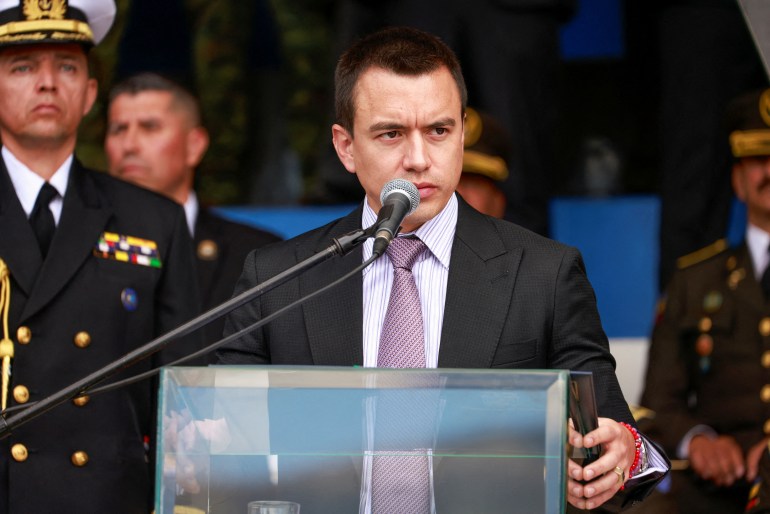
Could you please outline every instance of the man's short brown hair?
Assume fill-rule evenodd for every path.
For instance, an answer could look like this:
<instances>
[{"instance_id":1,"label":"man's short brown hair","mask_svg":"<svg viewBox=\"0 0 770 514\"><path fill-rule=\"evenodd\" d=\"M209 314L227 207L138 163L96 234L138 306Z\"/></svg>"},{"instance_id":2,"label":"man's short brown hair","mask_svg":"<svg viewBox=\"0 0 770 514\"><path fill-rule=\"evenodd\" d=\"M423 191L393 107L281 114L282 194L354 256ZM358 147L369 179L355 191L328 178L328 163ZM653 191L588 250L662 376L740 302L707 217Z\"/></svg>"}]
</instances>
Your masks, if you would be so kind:
<instances>
[{"instance_id":1,"label":"man's short brown hair","mask_svg":"<svg viewBox=\"0 0 770 514\"><path fill-rule=\"evenodd\" d=\"M460 96L463 113L467 103L467 90L458 59L452 50L437 37L417 29L406 27L389 27L366 36L354 44L343 54L338 62L335 73L335 105L337 122L352 135L355 111L354 92L356 84L361 75L370 68L377 67L400 75L413 76L428 74L445 66L456 82Z\"/></svg>"}]
</instances>

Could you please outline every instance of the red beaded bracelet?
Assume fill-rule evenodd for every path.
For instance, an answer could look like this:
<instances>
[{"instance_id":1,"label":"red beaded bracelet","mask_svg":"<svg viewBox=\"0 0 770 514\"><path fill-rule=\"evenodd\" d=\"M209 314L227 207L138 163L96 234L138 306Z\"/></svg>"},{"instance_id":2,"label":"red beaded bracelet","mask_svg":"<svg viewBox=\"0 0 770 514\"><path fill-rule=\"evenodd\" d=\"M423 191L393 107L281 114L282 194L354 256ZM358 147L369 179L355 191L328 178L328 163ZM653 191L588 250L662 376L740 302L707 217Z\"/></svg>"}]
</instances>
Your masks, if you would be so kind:
<instances>
[{"instance_id":1,"label":"red beaded bracelet","mask_svg":"<svg viewBox=\"0 0 770 514\"><path fill-rule=\"evenodd\" d=\"M620 424L629 430L634 439L635 449L635 453L634 457L633 462L629 470L628 477L629 481L632 478L639 464L641 454L642 444L642 439L638 432L634 427L629 424L624 422L620 422ZM624 485L622 485L620 490L624 490Z\"/></svg>"}]
</instances>

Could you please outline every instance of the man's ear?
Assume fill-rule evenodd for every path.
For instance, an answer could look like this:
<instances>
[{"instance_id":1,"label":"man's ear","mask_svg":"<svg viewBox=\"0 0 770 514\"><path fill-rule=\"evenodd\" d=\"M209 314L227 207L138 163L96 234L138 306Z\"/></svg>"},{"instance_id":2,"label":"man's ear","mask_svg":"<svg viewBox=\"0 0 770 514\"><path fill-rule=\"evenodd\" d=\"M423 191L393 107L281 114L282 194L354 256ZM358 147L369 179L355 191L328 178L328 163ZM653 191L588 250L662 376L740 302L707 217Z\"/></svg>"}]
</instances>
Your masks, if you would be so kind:
<instances>
[{"instance_id":1,"label":"man's ear","mask_svg":"<svg viewBox=\"0 0 770 514\"><path fill-rule=\"evenodd\" d=\"M352 173L356 173L354 155L354 141L352 135L344 128L338 124L334 124L332 128L333 144L339 159L348 172Z\"/></svg>"},{"instance_id":2,"label":"man's ear","mask_svg":"<svg viewBox=\"0 0 770 514\"><path fill-rule=\"evenodd\" d=\"M98 84L97 80L93 78L89 78L87 83L85 99L83 107L83 111L82 115L85 116L89 113L96 99L98 90Z\"/></svg>"},{"instance_id":3,"label":"man's ear","mask_svg":"<svg viewBox=\"0 0 770 514\"><path fill-rule=\"evenodd\" d=\"M209 145L209 136L207 130L202 127L195 127L188 132L187 137L187 147L186 164L191 168L197 167L204 155Z\"/></svg>"}]
</instances>

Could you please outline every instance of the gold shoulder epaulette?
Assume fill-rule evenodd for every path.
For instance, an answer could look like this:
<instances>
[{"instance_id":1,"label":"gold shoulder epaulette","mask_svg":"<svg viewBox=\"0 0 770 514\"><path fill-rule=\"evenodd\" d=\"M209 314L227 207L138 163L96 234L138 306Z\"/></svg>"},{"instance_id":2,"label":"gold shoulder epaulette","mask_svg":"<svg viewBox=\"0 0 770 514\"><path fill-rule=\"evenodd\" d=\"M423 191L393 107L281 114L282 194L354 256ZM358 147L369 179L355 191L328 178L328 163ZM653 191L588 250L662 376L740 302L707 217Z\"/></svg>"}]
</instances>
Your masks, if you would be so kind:
<instances>
[{"instance_id":1,"label":"gold shoulder epaulette","mask_svg":"<svg viewBox=\"0 0 770 514\"><path fill-rule=\"evenodd\" d=\"M728 244L727 239L723 238L718 240L711 244L694 252L683 256L677 259L677 266L679 269L683 269L706 260L707 259L722 252L728 248Z\"/></svg>"}]
</instances>

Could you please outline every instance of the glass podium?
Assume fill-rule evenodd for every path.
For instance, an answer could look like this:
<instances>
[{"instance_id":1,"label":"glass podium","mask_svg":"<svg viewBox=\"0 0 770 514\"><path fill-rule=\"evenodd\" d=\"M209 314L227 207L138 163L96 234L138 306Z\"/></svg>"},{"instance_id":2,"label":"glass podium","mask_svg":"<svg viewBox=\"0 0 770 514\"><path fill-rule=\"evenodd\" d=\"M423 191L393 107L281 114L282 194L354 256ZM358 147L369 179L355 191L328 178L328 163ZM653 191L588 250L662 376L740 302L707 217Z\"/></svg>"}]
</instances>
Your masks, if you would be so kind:
<instances>
[{"instance_id":1,"label":"glass podium","mask_svg":"<svg viewBox=\"0 0 770 514\"><path fill-rule=\"evenodd\" d=\"M564 513L566 501L568 371L540 371L432 369L392 369L260 366L214 366L210 367L169 367L162 371L159 408L159 430L156 469L156 514L199 513L247 514L247 503L257 500L282 500L300 503L302 514L369 513L373 481L372 462L380 456L427 459L434 513Z\"/></svg>"}]
</instances>

